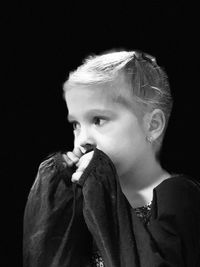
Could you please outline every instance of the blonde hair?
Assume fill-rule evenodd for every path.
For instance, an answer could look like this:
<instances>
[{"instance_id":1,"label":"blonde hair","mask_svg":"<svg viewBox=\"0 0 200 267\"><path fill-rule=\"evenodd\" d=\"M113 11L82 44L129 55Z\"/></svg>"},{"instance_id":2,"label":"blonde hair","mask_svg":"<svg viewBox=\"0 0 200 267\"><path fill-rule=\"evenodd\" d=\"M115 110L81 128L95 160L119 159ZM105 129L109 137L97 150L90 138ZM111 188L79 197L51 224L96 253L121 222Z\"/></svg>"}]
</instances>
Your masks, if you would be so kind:
<instances>
[{"instance_id":1,"label":"blonde hair","mask_svg":"<svg viewBox=\"0 0 200 267\"><path fill-rule=\"evenodd\" d=\"M64 93L75 86L82 85L89 86L108 83L114 83L121 73L123 73L126 80L129 85L128 90L137 102L143 106L143 110L153 110L156 108L161 109L165 115L166 122L165 129L168 123L173 104L168 77L164 69L157 65L156 59L151 55L138 51L119 51L111 50L99 55L90 55L84 60L82 65L78 67L75 71L70 72L67 80L64 84ZM126 87L120 89L122 95L124 95L124 91Z\"/></svg>"}]
</instances>

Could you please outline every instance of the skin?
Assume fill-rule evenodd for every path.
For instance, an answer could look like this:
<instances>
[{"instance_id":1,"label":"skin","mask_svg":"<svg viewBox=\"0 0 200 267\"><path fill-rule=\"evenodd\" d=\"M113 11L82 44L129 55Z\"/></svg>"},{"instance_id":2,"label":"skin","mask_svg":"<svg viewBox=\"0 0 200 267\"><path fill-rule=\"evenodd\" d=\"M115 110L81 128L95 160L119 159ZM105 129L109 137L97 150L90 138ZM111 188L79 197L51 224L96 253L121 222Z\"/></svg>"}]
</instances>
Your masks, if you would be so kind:
<instances>
[{"instance_id":1,"label":"skin","mask_svg":"<svg viewBox=\"0 0 200 267\"><path fill-rule=\"evenodd\" d=\"M151 143L147 141L147 137L151 136L154 141L159 137L163 130L165 122L164 115L161 110L156 110L141 117L138 104L135 102L132 109L121 103L115 102L109 93L109 85L103 85L90 87L80 86L75 87L69 90L65 94L65 98L71 123L73 123L74 131L74 151L67 153L66 160L71 160L70 164L76 164L77 168L76 172L72 175L72 181L78 180L89 163L93 155L93 151L85 154L80 150L87 144L93 145L107 154L114 164L116 168L122 190L129 202L133 207L143 205L151 201L152 197L153 188L158 184L169 176L167 172L161 168L160 164L156 161L155 152ZM118 82L118 86L126 86L122 80L122 83Z\"/></svg>"}]
</instances>

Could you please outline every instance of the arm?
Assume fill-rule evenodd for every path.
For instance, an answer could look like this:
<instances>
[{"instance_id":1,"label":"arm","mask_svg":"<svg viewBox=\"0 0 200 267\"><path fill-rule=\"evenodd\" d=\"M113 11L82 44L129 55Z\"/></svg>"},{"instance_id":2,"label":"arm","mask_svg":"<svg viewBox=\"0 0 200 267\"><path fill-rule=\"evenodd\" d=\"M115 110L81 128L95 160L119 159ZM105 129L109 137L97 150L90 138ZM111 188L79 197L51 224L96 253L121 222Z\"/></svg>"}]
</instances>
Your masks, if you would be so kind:
<instances>
[{"instance_id":1,"label":"arm","mask_svg":"<svg viewBox=\"0 0 200 267\"><path fill-rule=\"evenodd\" d=\"M147 229L149 233L151 241L151 248L155 251L155 255L164 260L169 264L165 266L186 266L191 267L200 265L200 210L199 206L200 200L200 189L187 178L178 176L167 180L158 186L154 192L154 200L152 208L152 217L148 226Z\"/></svg>"},{"instance_id":2,"label":"arm","mask_svg":"<svg viewBox=\"0 0 200 267\"><path fill-rule=\"evenodd\" d=\"M82 257L87 250L87 246L83 246L83 243L88 239L88 233L83 219L82 210L82 197L81 188L71 182L71 176L74 171L73 167L65 166L62 154L58 153L41 164L38 171L36 179L29 194L24 214L24 228L23 245L24 267L46 267L55 266L59 267L64 266L81 266Z\"/></svg>"}]
</instances>

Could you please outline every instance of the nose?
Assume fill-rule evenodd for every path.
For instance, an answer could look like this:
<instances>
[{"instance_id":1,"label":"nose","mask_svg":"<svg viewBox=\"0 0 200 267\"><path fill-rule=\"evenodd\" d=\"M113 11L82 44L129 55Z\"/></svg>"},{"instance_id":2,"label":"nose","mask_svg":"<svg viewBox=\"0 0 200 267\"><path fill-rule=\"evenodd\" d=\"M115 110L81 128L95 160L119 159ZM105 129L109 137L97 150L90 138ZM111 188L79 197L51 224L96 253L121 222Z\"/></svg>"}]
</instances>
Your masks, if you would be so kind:
<instances>
[{"instance_id":1,"label":"nose","mask_svg":"<svg viewBox=\"0 0 200 267\"><path fill-rule=\"evenodd\" d=\"M78 147L83 148L83 149L85 152L86 153L90 151L94 150L95 146L96 148L96 143L94 137L95 136L92 136L91 132L90 132L87 130L82 128L77 136L75 136L74 143L74 147Z\"/></svg>"}]
</instances>

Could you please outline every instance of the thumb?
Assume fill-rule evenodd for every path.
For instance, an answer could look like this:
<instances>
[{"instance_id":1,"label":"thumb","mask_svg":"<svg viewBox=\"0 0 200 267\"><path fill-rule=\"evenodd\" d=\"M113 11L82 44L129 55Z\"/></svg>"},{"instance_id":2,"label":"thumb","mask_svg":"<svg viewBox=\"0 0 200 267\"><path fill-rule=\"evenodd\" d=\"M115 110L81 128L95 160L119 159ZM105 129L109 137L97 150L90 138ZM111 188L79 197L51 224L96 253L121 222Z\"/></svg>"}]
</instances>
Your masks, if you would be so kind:
<instances>
[{"instance_id":1,"label":"thumb","mask_svg":"<svg viewBox=\"0 0 200 267\"><path fill-rule=\"evenodd\" d=\"M79 147L75 147L73 150L73 153L79 158L83 156L84 154Z\"/></svg>"}]
</instances>

